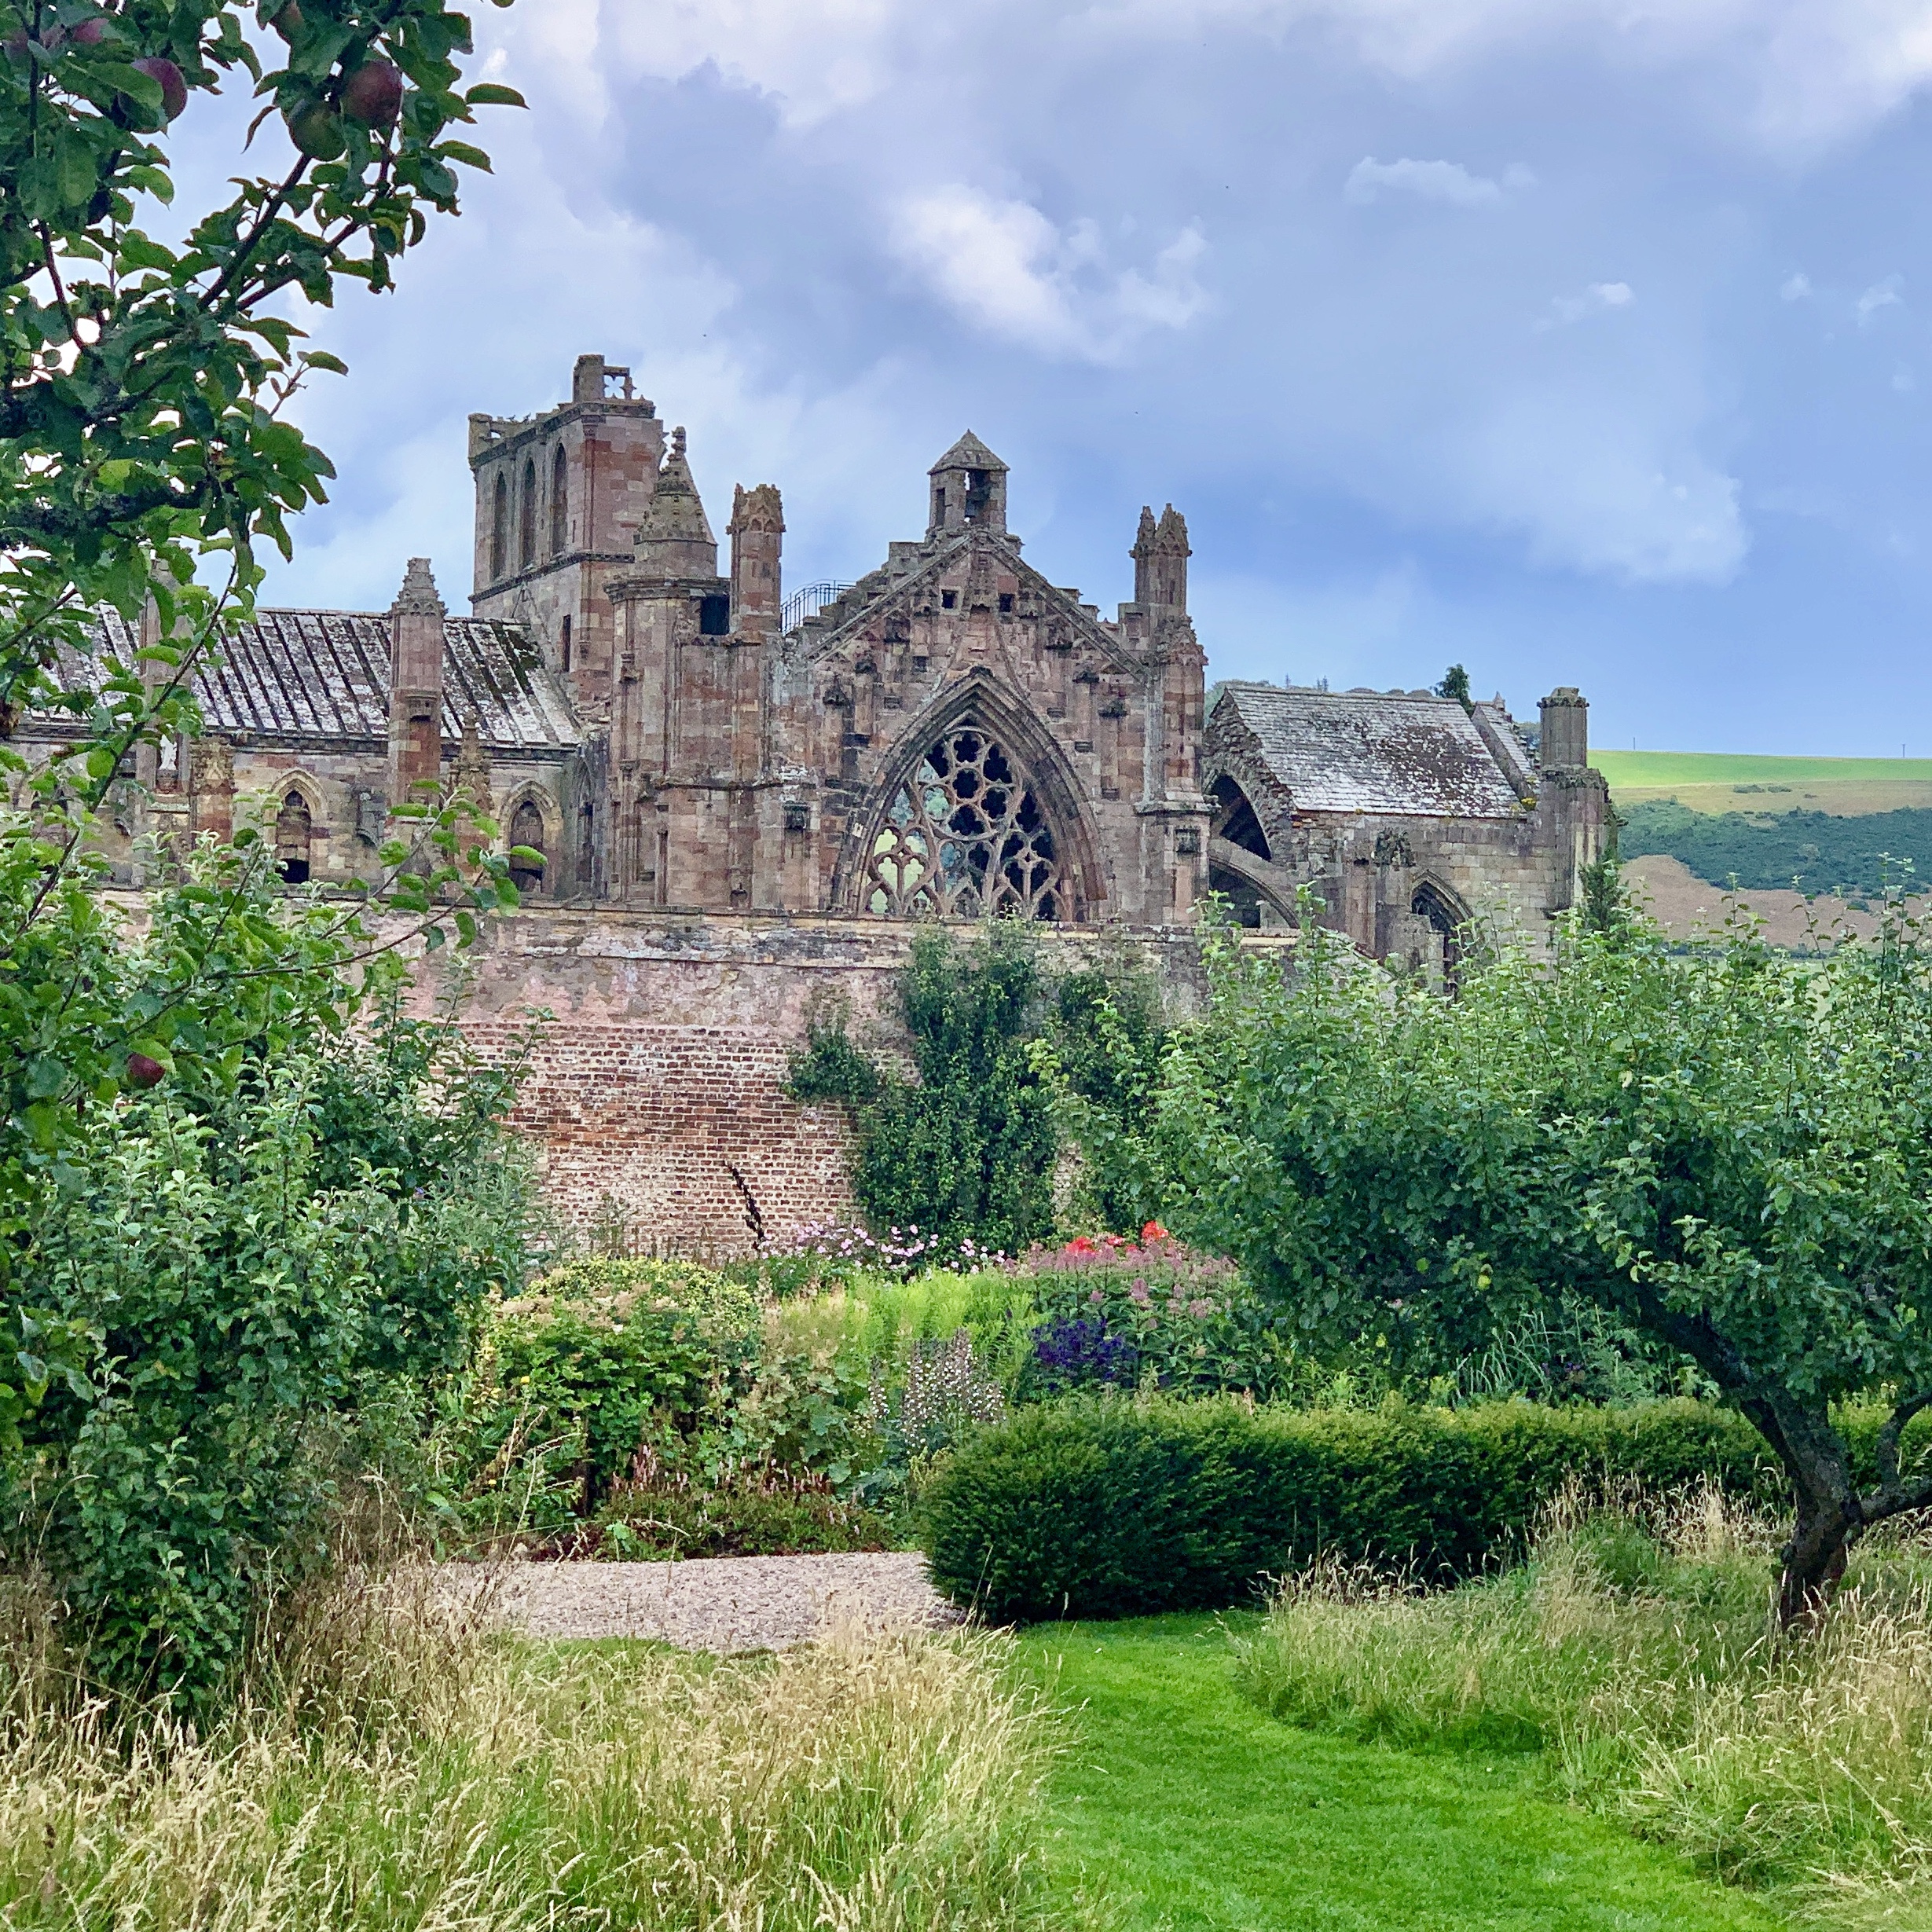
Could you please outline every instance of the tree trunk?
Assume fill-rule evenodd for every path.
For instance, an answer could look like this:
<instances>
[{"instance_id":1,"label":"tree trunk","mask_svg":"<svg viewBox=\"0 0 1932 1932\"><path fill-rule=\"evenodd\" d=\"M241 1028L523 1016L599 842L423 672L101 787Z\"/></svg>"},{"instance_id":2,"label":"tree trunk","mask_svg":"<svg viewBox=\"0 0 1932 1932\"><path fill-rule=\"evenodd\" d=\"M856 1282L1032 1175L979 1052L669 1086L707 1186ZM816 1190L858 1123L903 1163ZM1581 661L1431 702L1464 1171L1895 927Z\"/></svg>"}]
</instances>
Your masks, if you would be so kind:
<instances>
[{"instance_id":1,"label":"tree trunk","mask_svg":"<svg viewBox=\"0 0 1932 1932\"><path fill-rule=\"evenodd\" d=\"M1838 1502L1807 1496L1800 1488L1796 1526L1784 1552L1778 1601L1778 1619L1781 1630L1814 1627L1820 1620L1846 1570L1850 1540L1860 1525Z\"/></svg>"}]
</instances>

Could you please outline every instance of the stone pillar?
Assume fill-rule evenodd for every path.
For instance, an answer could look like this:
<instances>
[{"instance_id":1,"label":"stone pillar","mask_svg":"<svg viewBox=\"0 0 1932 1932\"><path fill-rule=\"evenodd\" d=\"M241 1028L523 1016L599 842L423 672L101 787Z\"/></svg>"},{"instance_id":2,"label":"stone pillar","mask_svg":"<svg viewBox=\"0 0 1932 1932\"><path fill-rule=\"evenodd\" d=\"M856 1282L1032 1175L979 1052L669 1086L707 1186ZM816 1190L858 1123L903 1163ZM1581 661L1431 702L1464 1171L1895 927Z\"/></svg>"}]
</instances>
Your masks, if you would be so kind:
<instances>
[{"instance_id":1,"label":"stone pillar","mask_svg":"<svg viewBox=\"0 0 1932 1932\"><path fill-rule=\"evenodd\" d=\"M388 790L390 809L405 803L424 803L440 781L445 607L437 592L427 559L410 559L401 592L390 612L391 678L389 733Z\"/></svg>"},{"instance_id":2,"label":"stone pillar","mask_svg":"<svg viewBox=\"0 0 1932 1932\"><path fill-rule=\"evenodd\" d=\"M194 741L192 746L189 838L197 845L204 837L225 845L233 838L236 786L232 748L225 739L209 735Z\"/></svg>"},{"instance_id":3,"label":"stone pillar","mask_svg":"<svg viewBox=\"0 0 1932 1932\"><path fill-rule=\"evenodd\" d=\"M454 769L456 785L478 814L488 816L493 812L492 769L488 751L481 742L479 724L474 710L465 719Z\"/></svg>"}]
</instances>

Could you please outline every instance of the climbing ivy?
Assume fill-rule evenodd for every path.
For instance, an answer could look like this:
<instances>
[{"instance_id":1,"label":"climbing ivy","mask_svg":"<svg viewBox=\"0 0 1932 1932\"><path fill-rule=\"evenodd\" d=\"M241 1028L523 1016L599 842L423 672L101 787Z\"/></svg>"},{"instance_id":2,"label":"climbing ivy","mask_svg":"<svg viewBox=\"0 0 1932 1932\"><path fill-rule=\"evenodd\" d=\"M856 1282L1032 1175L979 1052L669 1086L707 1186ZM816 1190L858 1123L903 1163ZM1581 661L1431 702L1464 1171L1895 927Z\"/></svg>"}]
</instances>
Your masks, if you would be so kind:
<instances>
[{"instance_id":1,"label":"climbing ivy","mask_svg":"<svg viewBox=\"0 0 1932 1932\"><path fill-rule=\"evenodd\" d=\"M1055 1218L1054 1180L1064 1138L1081 1148L1076 1212L1115 1227L1138 1226L1149 1215L1157 1181L1143 1170L1142 1124L1164 1045L1158 983L1126 958L1111 958L1054 981L1042 970L1037 942L1024 925L999 920L965 940L937 926L919 933L896 990L915 1079L881 1064L851 1040L845 1010L827 1006L808 1016L805 1050L794 1059L789 1090L799 1100L839 1102L851 1109L856 1135L852 1179L860 1208L874 1230L916 1227L948 1246L965 1239L1012 1254L1051 1235Z\"/></svg>"}]
</instances>

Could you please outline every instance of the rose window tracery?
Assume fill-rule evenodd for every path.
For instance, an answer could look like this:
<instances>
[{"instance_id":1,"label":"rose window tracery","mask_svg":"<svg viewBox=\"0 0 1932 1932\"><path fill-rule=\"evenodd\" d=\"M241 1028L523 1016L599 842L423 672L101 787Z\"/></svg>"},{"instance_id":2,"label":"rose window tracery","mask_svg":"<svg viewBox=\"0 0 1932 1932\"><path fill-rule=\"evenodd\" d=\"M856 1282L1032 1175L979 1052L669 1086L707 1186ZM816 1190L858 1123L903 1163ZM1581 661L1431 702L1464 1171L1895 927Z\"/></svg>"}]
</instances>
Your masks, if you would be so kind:
<instances>
[{"instance_id":1,"label":"rose window tracery","mask_svg":"<svg viewBox=\"0 0 1932 1932\"><path fill-rule=\"evenodd\" d=\"M1073 916L1060 844L1025 770L992 735L974 724L956 727L933 746L891 801L868 853L860 900L867 911L878 915L973 918L995 914L1060 921Z\"/></svg>"}]
</instances>

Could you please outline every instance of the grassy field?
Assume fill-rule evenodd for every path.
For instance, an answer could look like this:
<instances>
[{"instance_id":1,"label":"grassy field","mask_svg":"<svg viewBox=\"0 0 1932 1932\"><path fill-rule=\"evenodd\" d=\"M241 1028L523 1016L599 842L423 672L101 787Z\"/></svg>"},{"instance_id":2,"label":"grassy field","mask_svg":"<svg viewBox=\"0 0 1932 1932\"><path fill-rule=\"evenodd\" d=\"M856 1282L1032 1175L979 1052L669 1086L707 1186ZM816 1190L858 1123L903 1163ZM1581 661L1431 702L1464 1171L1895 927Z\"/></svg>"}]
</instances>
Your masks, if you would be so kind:
<instances>
[{"instance_id":1,"label":"grassy field","mask_svg":"<svg viewBox=\"0 0 1932 1932\"><path fill-rule=\"evenodd\" d=\"M1209 1617L1175 1616L1127 1622L1047 1626L1022 1637L1022 1654L1063 1701L1078 1707L1079 1742L1050 1786L1058 1831L1049 1856L1070 1916L1131 1932L1767 1932L1786 1922L1760 1902L1696 1876L1671 1855L1544 1795L1521 1755L1408 1752L1295 1728L1270 1718L1237 1688L1226 1623Z\"/></svg>"},{"instance_id":2,"label":"grassy field","mask_svg":"<svg viewBox=\"0 0 1932 1932\"><path fill-rule=\"evenodd\" d=\"M1615 750L1599 748L1592 753L1592 762L1608 779L1619 804L1670 797L1703 812L1782 812L1796 807L1845 816L1932 805L1932 759L1861 759Z\"/></svg>"}]
</instances>

